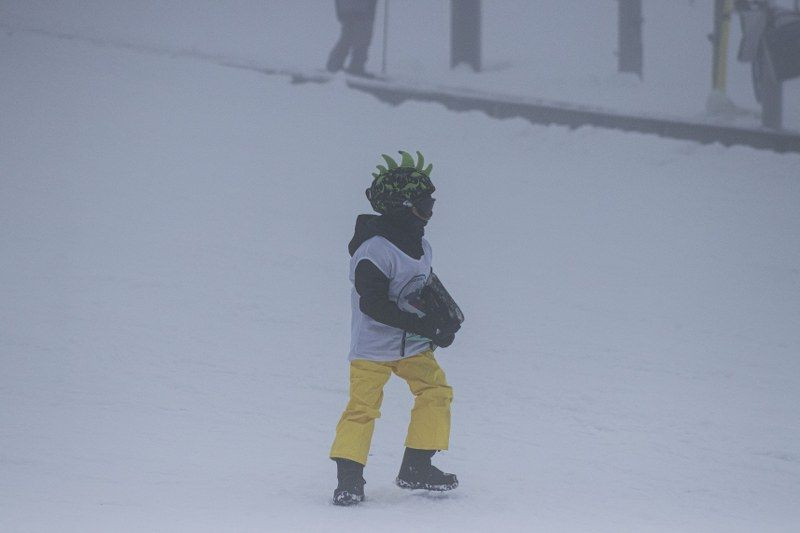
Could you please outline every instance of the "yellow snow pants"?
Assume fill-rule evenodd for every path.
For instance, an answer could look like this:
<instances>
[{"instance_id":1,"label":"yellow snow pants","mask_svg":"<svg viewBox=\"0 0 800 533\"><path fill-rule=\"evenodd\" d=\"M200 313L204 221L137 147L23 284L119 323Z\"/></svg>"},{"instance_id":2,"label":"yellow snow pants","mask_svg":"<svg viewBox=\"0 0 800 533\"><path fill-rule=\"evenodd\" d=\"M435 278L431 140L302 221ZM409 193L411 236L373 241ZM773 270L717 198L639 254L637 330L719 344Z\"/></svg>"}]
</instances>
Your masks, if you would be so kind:
<instances>
[{"instance_id":1,"label":"yellow snow pants","mask_svg":"<svg viewBox=\"0 0 800 533\"><path fill-rule=\"evenodd\" d=\"M350 361L350 397L346 408L336 428L336 435L330 453L330 458L344 458L366 465L374 427L374 420L379 418L384 386L393 372L406 381L415 399L405 445L412 448L427 450L447 450L449 445L450 421L450 405L453 396L451 387L447 384L444 372L439 366L429 349L417 355L391 362L378 362L363 360Z\"/></svg>"}]
</instances>

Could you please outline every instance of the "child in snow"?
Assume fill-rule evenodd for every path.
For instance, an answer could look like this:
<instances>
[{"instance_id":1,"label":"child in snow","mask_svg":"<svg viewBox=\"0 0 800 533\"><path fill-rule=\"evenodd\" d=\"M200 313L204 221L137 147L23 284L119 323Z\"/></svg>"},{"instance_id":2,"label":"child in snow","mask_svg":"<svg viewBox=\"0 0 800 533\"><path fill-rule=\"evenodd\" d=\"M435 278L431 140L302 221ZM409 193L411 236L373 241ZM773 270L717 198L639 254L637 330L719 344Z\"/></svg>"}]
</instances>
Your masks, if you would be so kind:
<instances>
[{"instance_id":1,"label":"child in snow","mask_svg":"<svg viewBox=\"0 0 800 533\"><path fill-rule=\"evenodd\" d=\"M388 167L380 165L366 194L373 209L381 215L361 215L357 217L354 237L349 244L350 262L350 279L353 284L350 361L350 400L338 424L330 456L337 464L338 485L334 492L333 504L350 505L364 500L363 468L366 463L374 427L383 396L383 387L393 372L407 381L415 400L405 444L406 448L396 483L401 488L443 491L455 489L459 482L454 474L445 473L430 464L435 451L449 449L451 390L434 356L434 348L450 346L460 325L429 314L421 316L414 304L431 273L432 252L430 245L423 235L425 226L432 216L434 187L429 176L433 165L423 168L425 158L417 151L417 164L408 153L401 151L402 160L399 165L387 155L383 155Z\"/></svg>"}]
</instances>

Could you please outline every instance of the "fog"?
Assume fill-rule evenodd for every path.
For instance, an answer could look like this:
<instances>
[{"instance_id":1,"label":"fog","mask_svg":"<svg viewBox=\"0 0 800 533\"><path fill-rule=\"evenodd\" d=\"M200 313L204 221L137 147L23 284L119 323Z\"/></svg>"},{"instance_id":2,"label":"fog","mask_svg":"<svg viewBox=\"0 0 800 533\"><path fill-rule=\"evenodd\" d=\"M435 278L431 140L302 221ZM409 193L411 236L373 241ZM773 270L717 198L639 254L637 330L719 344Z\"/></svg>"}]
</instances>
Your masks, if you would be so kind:
<instances>
[{"instance_id":1,"label":"fog","mask_svg":"<svg viewBox=\"0 0 800 533\"><path fill-rule=\"evenodd\" d=\"M747 66L736 61L739 19L732 19L724 111L710 113L712 1L644 1L644 76L617 73L616 1L483 1L482 69L450 68L449 1L389 0L388 28L383 28L385 1L379 1L366 70L377 78L324 69L340 30L332 1L0 1L0 528L4 531L571 531L788 532L800 525L800 172L800 153L578 124L569 127L457 105L473 96L566 110L740 131L766 139ZM331 504L338 473L329 456L338 420L349 400L352 292L348 250L357 215L373 212L364 194L386 153L399 160L398 150L423 152L436 188L434 213L423 231L433 250L433 267L467 317L451 345L434 353L454 394L449 448L434 455L435 466L458 475L459 487L446 493L396 486L413 399L403 379L389 379L364 472L365 500L349 510ZM800 79L785 82L783 118L787 140L800 128ZM420 96L426 91L454 95L450 108Z\"/></svg>"},{"instance_id":2,"label":"fog","mask_svg":"<svg viewBox=\"0 0 800 533\"><path fill-rule=\"evenodd\" d=\"M712 48L708 35L713 31L713 0L643 1L643 77L617 73L617 3L610 1L557 0L484 2L482 17L482 73L475 74L463 69L449 70L450 9L448 0L389 0L388 26L384 27L384 2L379 2L367 69L378 74L383 68L383 45L386 41L386 75L405 80L420 80L526 97L546 98L639 113L653 113L692 118L706 118L706 101L711 88ZM129 43L221 55L271 68L321 69L339 31L332 2L275 0L271 1L197 2L111 2L89 0L53 2L3 2L0 6L0 21L7 29L30 28L104 39L112 43ZM740 110L714 119L726 123L758 125L760 108L753 95L750 64L736 62L741 32L737 14L732 15L728 48L727 95ZM800 79L784 83L784 126L800 130ZM782 0L774 4L792 7L792 0Z\"/></svg>"}]
</instances>

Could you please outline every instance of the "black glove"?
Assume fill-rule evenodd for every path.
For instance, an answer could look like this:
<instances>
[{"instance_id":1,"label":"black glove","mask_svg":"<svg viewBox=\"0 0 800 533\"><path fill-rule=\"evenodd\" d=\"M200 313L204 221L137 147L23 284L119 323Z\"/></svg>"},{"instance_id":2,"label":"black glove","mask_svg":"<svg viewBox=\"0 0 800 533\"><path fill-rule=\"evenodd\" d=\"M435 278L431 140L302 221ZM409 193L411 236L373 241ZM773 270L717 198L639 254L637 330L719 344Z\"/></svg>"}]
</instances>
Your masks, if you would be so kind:
<instances>
[{"instance_id":1,"label":"black glove","mask_svg":"<svg viewBox=\"0 0 800 533\"><path fill-rule=\"evenodd\" d=\"M437 346L445 348L451 345L454 340L455 334L462 326L458 323L443 323L442 321L435 319L429 314L419 319L412 332L432 340Z\"/></svg>"},{"instance_id":2,"label":"black glove","mask_svg":"<svg viewBox=\"0 0 800 533\"><path fill-rule=\"evenodd\" d=\"M453 342L455 337L455 333L451 333L448 335L442 337L438 339L432 339L435 345L439 347L445 348L450 346Z\"/></svg>"}]
</instances>

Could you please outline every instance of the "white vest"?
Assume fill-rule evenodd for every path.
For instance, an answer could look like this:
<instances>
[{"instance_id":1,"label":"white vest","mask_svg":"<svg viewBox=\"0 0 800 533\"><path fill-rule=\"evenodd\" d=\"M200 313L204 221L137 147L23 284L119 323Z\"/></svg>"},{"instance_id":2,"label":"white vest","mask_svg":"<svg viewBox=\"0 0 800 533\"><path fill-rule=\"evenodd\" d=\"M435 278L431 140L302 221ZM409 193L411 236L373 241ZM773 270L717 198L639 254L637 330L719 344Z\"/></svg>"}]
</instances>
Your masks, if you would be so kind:
<instances>
[{"instance_id":1,"label":"white vest","mask_svg":"<svg viewBox=\"0 0 800 533\"><path fill-rule=\"evenodd\" d=\"M422 315L411 303L418 294L431 272L432 250L426 239L422 239L423 256L418 260L410 257L385 238L381 236L373 236L360 245L351 258L349 273L350 280L353 284L351 299L352 314L350 360L361 359L376 361L394 361L433 348L431 340L376 321L362 312L359 305L360 296L355 289L355 268L362 259L369 259L390 280L388 298L404 311Z\"/></svg>"}]
</instances>

